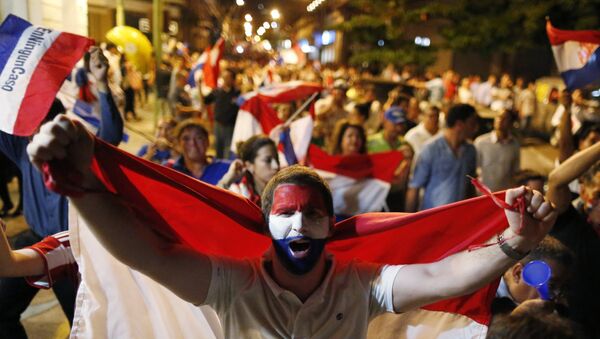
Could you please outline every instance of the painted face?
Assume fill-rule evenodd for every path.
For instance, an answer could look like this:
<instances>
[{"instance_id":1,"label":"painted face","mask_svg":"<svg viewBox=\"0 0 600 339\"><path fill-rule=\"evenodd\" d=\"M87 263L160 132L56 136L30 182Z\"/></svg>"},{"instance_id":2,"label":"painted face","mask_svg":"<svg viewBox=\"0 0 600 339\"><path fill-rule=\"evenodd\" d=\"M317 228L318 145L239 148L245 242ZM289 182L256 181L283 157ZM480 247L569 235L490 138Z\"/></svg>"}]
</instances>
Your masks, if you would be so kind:
<instances>
[{"instance_id":1,"label":"painted face","mask_svg":"<svg viewBox=\"0 0 600 339\"><path fill-rule=\"evenodd\" d=\"M324 248L326 240L329 235L331 221L320 192L313 187L290 184L283 184L276 188L273 197L273 204L269 218L269 228L276 253L286 269L295 274L303 274L309 272L317 262Z\"/></svg>"}]
</instances>

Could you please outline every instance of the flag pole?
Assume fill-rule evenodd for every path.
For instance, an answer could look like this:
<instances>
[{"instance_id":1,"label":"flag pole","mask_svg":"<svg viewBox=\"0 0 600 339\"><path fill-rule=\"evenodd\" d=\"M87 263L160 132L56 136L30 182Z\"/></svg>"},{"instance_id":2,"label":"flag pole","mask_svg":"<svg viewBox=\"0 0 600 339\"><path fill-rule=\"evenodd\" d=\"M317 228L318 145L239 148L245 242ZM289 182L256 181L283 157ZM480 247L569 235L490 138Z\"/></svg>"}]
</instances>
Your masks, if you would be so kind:
<instances>
[{"instance_id":1,"label":"flag pole","mask_svg":"<svg viewBox=\"0 0 600 339\"><path fill-rule=\"evenodd\" d=\"M284 127L288 127L291 123L300 113L304 111L309 104L314 100L319 93L320 92L315 92L303 103L301 107L288 118L284 124Z\"/></svg>"}]
</instances>

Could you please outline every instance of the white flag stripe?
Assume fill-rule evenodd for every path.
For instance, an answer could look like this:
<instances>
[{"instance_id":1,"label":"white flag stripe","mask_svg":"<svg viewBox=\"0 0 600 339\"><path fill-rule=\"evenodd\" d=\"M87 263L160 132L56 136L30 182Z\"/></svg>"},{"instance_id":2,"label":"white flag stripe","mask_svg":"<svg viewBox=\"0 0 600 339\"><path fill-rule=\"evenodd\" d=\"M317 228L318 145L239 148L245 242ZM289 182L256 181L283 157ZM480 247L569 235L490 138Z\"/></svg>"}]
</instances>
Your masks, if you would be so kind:
<instances>
[{"instance_id":1,"label":"white flag stripe","mask_svg":"<svg viewBox=\"0 0 600 339\"><path fill-rule=\"evenodd\" d=\"M142 339L183 338L205 338L209 339L224 338L216 315L209 306L197 307L181 299L165 288L146 276L125 266L109 254L95 238L85 223L71 207L69 215L71 241L73 253L77 260L82 278L76 301L76 311L70 338L138 338Z\"/></svg>"},{"instance_id":2,"label":"white flag stripe","mask_svg":"<svg viewBox=\"0 0 600 339\"><path fill-rule=\"evenodd\" d=\"M254 115L247 111L240 109L237 116L232 137L231 145L230 150L237 154L237 143L242 142L247 140L251 137L257 134L262 134L263 130L260 124L254 116Z\"/></svg>"},{"instance_id":3,"label":"white flag stripe","mask_svg":"<svg viewBox=\"0 0 600 339\"><path fill-rule=\"evenodd\" d=\"M561 73L566 71L579 69L585 66L589 59L589 55L587 58L582 54L587 54L592 55L600 45L595 45L595 47L588 49L584 49L581 42L574 41L568 41L560 45L555 45L551 47L556 61L558 69Z\"/></svg>"},{"instance_id":4,"label":"white flag stripe","mask_svg":"<svg viewBox=\"0 0 600 339\"><path fill-rule=\"evenodd\" d=\"M367 178L359 180L331 172L315 169L319 175L325 179L331 188L334 206L334 211L336 215L344 215L348 216L370 212L378 212L382 210L385 204L385 201L391 185L385 181L373 178Z\"/></svg>"},{"instance_id":5,"label":"white flag stripe","mask_svg":"<svg viewBox=\"0 0 600 339\"><path fill-rule=\"evenodd\" d=\"M299 162L303 161L306 157L307 153L312 137L312 131L314 126L314 122L311 116L306 116L292 122L290 126L290 136L293 146L294 152Z\"/></svg>"},{"instance_id":6,"label":"white flag stripe","mask_svg":"<svg viewBox=\"0 0 600 339\"><path fill-rule=\"evenodd\" d=\"M3 88L0 91L0 102L4 104L2 108L6 113L0 115L0 125L12 131L18 115L16 114L19 110L31 78L41 59L47 50L61 33L57 31L51 31L47 29L36 26L29 26L23 33L19 39L6 64L0 75L0 86ZM14 80L14 85L6 85L12 83Z\"/></svg>"}]
</instances>

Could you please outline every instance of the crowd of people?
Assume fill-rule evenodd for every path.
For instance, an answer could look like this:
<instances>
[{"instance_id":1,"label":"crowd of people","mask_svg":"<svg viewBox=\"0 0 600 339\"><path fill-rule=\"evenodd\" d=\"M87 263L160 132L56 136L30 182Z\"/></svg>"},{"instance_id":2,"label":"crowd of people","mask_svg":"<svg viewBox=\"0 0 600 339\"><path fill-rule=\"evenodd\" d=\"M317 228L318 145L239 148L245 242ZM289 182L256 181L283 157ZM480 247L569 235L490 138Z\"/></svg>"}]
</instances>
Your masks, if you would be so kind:
<instances>
[{"instance_id":1,"label":"crowd of people","mask_svg":"<svg viewBox=\"0 0 600 339\"><path fill-rule=\"evenodd\" d=\"M145 240L109 236L115 230L93 209L99 209L120 220L115 225L136 224L133 216L122 212L124 207L101 196L68 199L47 189L42 174L35 169L44 161L74 155L63 146L85 137L76 123L56 117L66 111L57 99L38 137L32 140L0 133L0 149L3 153L0 186L3 218L15 207L4 189L13 176L19 175L22 199L12 216L22 211L31 230L9 244L0 240L0 275L8 277L0 280L0 337L26 337L18 319L40 286L54 288L67 317L72 321L75 285L63 276L76 276L77 266L59 232L68 231L67 203L72 203L88 218L104 244L113 253L194 304L210 304L223 314L224 327L231 334L242 334L236 326L268 325L270 333L289 333L272 322L235 314L237 307L224 306L237 300L248 307L266 287L256 286L268 276L306 302L334 264L321 253L337 211L328 208L336 205L324 181L301 165L282 169L277 144L267 135L256 135L231 147L240 96L266 86L297 80L320 84L323 89L310 111L314 119L311 143L333 156L348 157L394 151L402 153L402 161L396 166L385 204L370 212L417 212L456 202L479 195L470 178L477 178L493 192L512 189L507 196L526 193L530 216L524 223L534 229L539 222L550 228L555 216L559 217L547 236L540 230L531 237L506 235L514 249L511 257L504 248L480 257L491 262L478 261L463 252L426 270L439 269L441 285L418 284L414 277L429 274L417 265L343 269L346 276L354 272L362 279L374 279L394 297L380 296L376 307L389 312L400 312L441 299L434 287L449 290L445 297L471 292L472 286L502 276L492 308L494 316L489 333L489 338L515 338L530 335L530 326L546 330L549 325L561 337L600 336L596 315L600 313L600 300L594 290L600 283L600 178L600 113L596 102L585 100L580 89L570 93L551 90L545 102L539 102L535 82L504 74L482 81L480 76L461 76L455 71L419 73L407 66L399 72L390 64L379 73L354 67L312 64L300 66L223 59L217 88L203 86L201 76L192 70L201 54L177 50L165 54L156 71L144 76L111 44L103 52L96 48L86 55L84 67L76 72L79 99L95 104L101 122L96 135L115 145L122 139L123 120L140 119L136 111L152 96L146 91L155 80L161 116L153 142L139 149L138 156L241 195L267 210L264 217L275 247L267 269L228 262L221 258L198 257L183 251L177 257L189 266L170 261L173 270L156 271L165 253L133 253ZM559 155L556 168L548 175L521 168L521 142L536 129L545 131L550 115ZM551 301L540 301L537 291L523 282L522 269L531 260L544 260L552 268ZM480 272L457 277L439 268L451 265L471 265ZM275 105L279 120L286 122L302 101ZM175 282L169 274L176 275L185 270L198 276L193 284ZM210 277L211 269L244 276L233 282ZM48 248L66 252L57 263L46 259ZM102 185L84 175L86 188L102 191ZM299 219L308 224L302 233L295 229ZM7 170L9 158L20 171ZM493 120L490 130L481 114ZM367 332L357 324L349 329ZM541 193L515 187L525 185ZM509 230L520 224L513 218Z\"/></svg>"}]
</instances>

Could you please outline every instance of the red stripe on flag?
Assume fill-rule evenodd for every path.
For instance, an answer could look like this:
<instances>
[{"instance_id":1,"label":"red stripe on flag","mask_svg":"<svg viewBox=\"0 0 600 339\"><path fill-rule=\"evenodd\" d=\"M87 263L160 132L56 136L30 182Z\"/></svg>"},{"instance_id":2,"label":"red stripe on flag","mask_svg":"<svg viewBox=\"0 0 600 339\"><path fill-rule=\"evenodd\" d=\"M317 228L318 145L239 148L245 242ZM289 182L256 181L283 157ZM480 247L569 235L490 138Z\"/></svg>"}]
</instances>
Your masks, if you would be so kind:
<instances>
[{"instance_id":1,"label":"red stripe on flag","mask_svg":"<svg viewBox=\"0 0 600 339\"><path fill-rule=\"evenodd\" d=\"M272 129L278 125L284 123L278 118L274 109L257 96L251 98L244 103L240 109L244 110L252 114L259 123L260 124L264 134L268 135Z\"/></svg>"},{"instance_id":2,"label":"red stripe on flag","mask_svg":"<svg viewBox=\"0 0 600 339\"><path fill-rule=\"evenodd\" d=\"M403 154L398 151L393 151L370 154L365 154L346 156L333 156L328 154L315 145L311 144L309 148L309 159L314 168L339 174L356 179L369 178L369 177L379 179L387 182L391 182L394 176L396 170L403 158Z\"/></svg>"},{"instance_id":3,"label":"red stripe on flag","mask_svg":"<svg viewBox=\"0 0 600 339\"><path fill-rule=\"evenodd\" d=\"M274 95L270 95L268 92L266 93L259 91L257 95L266 102L271 103L289 102L305 98L311 95L316 92L320 92L322 90L322 86L317 83L307 82L303 82L303 83L293 87L290 87L283 91ZM273 87L285 86L287 84L285 83L278 85L274 85Z\"/></svg>"},{"instance_id":4,"label":"red stripe on flag","mask_svg":"<svg viewBox=\"0 0 600 339\"><path fill-rule=\"evenodd\" d=\"M586 42L584 43L600 44L600 31L592 30L563 30L555 28L551 23L549 19L546 24L546 29L548 37L550 41L551 45L559 45L569 41Z\"/></svg>"},{"instance_id":5,"label":"red stripe on flag","mask_svg":"<svg viewBox=\"0 0 600 339\"><path fill-rule=\"evenodd\" d=\"M53 101L63 82L77 62L94 42L92 39L68 33L61 33L42 57L33 73L24 95L13 130L13 135L26 136L31 135L36 129L48 113Z\"/></svg>"}]
</instances>

